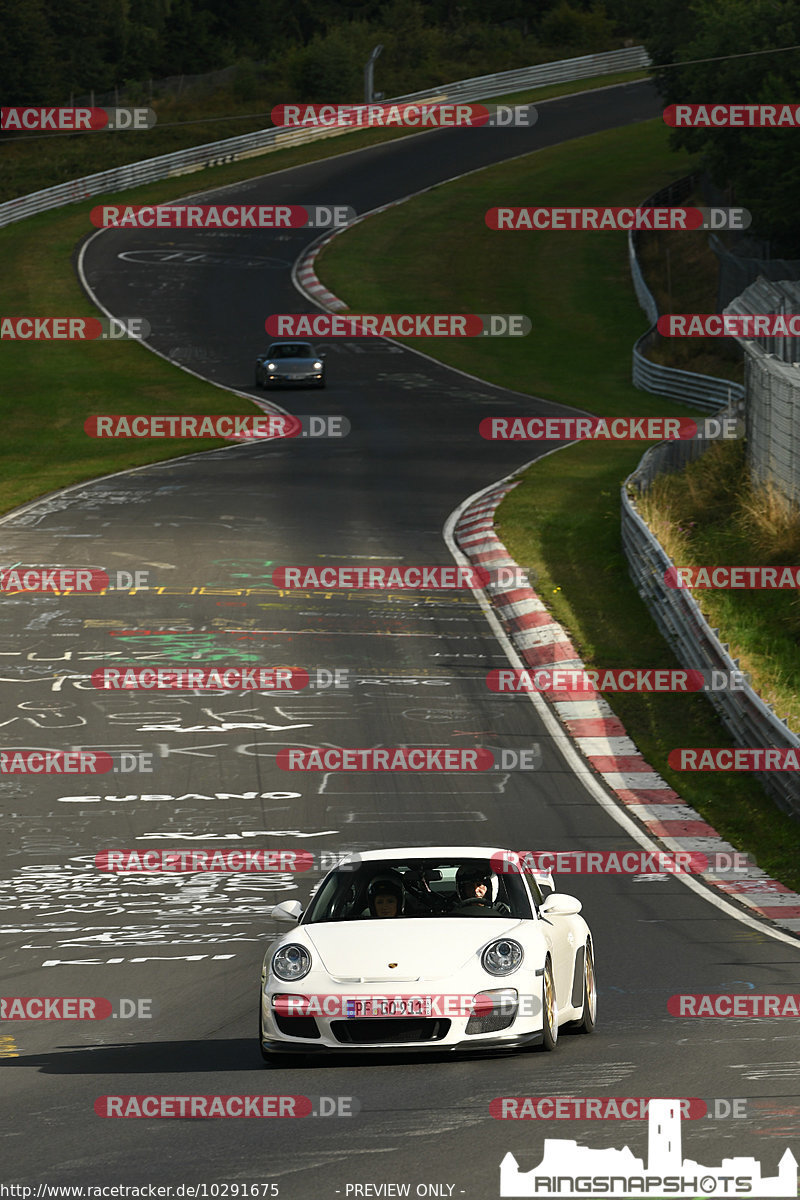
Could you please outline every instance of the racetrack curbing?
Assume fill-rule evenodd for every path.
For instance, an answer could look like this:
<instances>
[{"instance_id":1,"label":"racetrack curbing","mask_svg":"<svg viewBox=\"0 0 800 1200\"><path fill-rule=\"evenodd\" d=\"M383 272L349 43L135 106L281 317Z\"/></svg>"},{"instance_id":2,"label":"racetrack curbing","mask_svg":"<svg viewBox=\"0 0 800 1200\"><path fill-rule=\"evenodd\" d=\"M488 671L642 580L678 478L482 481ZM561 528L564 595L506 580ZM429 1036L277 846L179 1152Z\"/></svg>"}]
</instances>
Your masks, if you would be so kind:
<instances>
[{"instance_id":1,"label":"racetrack curbing","mask_svg":"<svg viewBox=\"0 0 800 1200\"><path fill-rule=\"evenodd\" d=\"M666 850L716 854L739 854L738 863L745 868L730 879L706 873L698 876L704 883L756 916L795 937L800 937L800 895L767 875L749 856L742 855L678 795L644 758L607 701L598 693L590 700L585 693L541 695L582 757L629 816ZM505 631L525 665L534 669L550 667L584 669L584 665L564 628L556 622L532 586L509 589L491 583L484 589ZM507 480L490 487L461 513L453 531L459 550L476 565L520 569L494 531L494 515L499 503L520 482ZM294 276L299 289L315 303L336 312L349 306L323 286L314 269L314 260L324 245L343 230L336 230L317 242L295 263Z\"/></svg>"},{"instance_id":2,"label":"racetrack curbing","mask_svg":"<svg viewBox=\"0 0 800 1200\"><path fill-rule=\"evenodd\" d=\"M739 853L738 863L745 868L732 879L706 873L700 876L706 884L788 933L800 936L800 896L766 874L751 858L742 855L680 797L645 759L606 700L598 692L589 700L585 692L541 694L582 756L629 815L668 851L692 851L710 855ZM584 669L584 665L567 632L556 622L532 587L517 587L510 591L491 584L485 590L502 625L523 662L532 669L549 668ZM521 570L495 533L493 517L498 505L517 482L504 482L492 488L464 510L454 528L454 537L462 553L478 566Z\"/></svg>"}]
</instances>

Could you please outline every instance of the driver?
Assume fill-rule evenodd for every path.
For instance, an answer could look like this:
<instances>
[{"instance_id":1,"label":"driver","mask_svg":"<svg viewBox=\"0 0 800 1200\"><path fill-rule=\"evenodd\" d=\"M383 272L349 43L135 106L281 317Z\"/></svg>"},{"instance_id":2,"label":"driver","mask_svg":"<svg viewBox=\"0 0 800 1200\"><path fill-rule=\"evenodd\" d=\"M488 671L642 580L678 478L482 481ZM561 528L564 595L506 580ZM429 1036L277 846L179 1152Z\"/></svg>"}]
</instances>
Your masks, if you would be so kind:
<instances>
[{"instance_id":1,"label":"driver","mask_svg":"<svg viewBox=\"0 0 800 1200\"><path fill-rule=\"evenodd\" d=\"M457 897L452 906L452 911L465 916L483 916L495 911L492 893L493 876L487 865L473 864L460 865L455 877Z\"/></svg>"}]
</instances>

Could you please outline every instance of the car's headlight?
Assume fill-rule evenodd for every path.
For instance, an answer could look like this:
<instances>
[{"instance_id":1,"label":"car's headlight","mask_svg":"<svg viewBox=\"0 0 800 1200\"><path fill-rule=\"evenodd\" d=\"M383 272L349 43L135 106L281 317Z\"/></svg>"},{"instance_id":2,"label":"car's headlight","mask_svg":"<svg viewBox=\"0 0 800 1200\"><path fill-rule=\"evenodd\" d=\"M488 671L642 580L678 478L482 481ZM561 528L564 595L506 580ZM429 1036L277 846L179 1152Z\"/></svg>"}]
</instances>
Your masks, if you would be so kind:
<instances>
[{"instance_id":1,"label":"car's headlight","mask_svg":"<svg viewBox=\"0 0 800 1200\"><path fill-rule=\"evenodd\" d=\"M321 362L315 362L314 365L314 369L319 370L321 370L323 365Z\"/></svg>"},{"instance_id":2,"label":"car's headlight","mask_svg":"<svg viewBox=\"0 0 800 1200\"><path fill-rule=\"evenodd\" d=\"M276 368L274 363L268 363L267 365L267 369L273 372Z\"/></svg>"},{"instance_id":3,"label":"car's headlight","mask_svg":"<svg viewBox=\"0 0 800 1200\"><path fill-rule=\"evenodd\" d=\"M287 982L301 979L310 971L312 963L311 956L303 946L298 944L288 944L276 952L272 960L272 969L275 975L280 979Z\"/></svg>"},{"instance_id":4,"label":"car's headlight","mask_svg":"<svg viewBox=\"0 0 800 1200\"><path fill-rule=\"evenodd\" d=\"M523 949L519 943L511 939L503 938L495 941L484 949L481 960L483 968L490 974L494 976L506 976L514 972L521 965L523 958Z\"/></svg>"}]
</instances>

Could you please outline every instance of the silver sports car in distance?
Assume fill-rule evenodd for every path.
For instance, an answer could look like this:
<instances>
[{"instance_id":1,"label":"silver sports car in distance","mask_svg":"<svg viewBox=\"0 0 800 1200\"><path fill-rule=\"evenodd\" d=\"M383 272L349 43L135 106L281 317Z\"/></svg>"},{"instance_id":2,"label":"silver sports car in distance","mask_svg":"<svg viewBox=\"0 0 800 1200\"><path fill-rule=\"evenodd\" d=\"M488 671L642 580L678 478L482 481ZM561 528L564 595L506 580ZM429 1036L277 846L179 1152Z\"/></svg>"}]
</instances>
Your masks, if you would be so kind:
<instances>
[{"instance_id":1,"label":"silver sports car in distance","mask_svg":"<svg viewBox=\"0 0 800 1200\"><path fill-rule=\"evenodd\" d=\"M280 386L325 387L325 365L312 344L307 342L286 341L272 343L266 353L257 357L255 369L255 386L261 388Z\"/></svg>"}]
</instances>

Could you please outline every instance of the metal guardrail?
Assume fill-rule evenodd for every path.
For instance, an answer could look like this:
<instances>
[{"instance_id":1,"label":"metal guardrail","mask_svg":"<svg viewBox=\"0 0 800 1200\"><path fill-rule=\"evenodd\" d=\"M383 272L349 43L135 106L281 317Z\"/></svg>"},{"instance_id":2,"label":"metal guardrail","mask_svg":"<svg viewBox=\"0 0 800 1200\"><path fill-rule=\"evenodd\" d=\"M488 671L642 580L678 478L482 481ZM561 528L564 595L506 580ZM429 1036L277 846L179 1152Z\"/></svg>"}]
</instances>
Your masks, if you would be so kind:
<instances>
[{"instance_id":1,"label":"metal guardrail","mask_svg":"<svg viewBox=\"0 0 800 1200\"><path fill-rule=\"evenodd\" d=\"M661 632L683 666L690 669L729 671L738 669L738 661L730 657L727 644L721 642L702 614L690 590L669 588L664 581L664 572L675 565L640 515L634 497L645 490L665 466L661 458L664 446L674 453L673 446L663 443L646 452L637 468L627 479L621 490L622 516L622 541L632 579ZM705 692L737 746L800 747L800 740L747 683L741 691ZM800 783L795 772L758 772L758 779L785 812L800 818ZM675 461L671 469L679 469L682 463Z\"/></svg>"},{"instance_id":2,"label":"metal guardrail","mask_svg":"<svg viewBox=\"0 0 800 1200\"><path fill-rule=\"evenodd\" d=\"M744 386L733 381L678 369L659 364L648 358L645 352L657 339L656 324L659 314L657 302L647 285L638 260L638 235L632 230L628 233L628 256L634 288L639 303L651 324L651 328L635 342L632 354L632 383L638 388L654 394L666 396L683 403L716 411L744 397ZM640 207L668 206L678 203L691 193L697 181L697 175L692 174L679 179L646 199Z\"/></svg>"},{"instance_id":3,"label":"metal guardrail","mask_svg":"<svg viewBox=\"0 0 800 1200\"><path fill-rule=\"evenodd\" d=\"M690 590L669 588L664 581L665 571L675 565L636 508L636 496L645 491L660 474L680 469L706 452L708 441L662 442L648 450L621 488L621 539L631 578L654 620L681 664L689 669L731 671L738 668L738 659L734 661L704 617ZM635 235L629 233L629 256L636 295L653 326L636 342L634 349L633 373L635 386L718 411L720 416L745 416L745 387L729 381L661 366L646 359L641 348L655 336L655 324L659 316L657 304L646 284L637 258ZM737 746L800 747L800 740L748 684L740 691L705 692ZM784 811L800 818L800 782L792 772L759 772L758 779ZM667 188L646 200L645 205L675 202L674 196L687 196L695 182L692 176L673 184L672 199Z\"/></svg>"},{"instance_id":4,"label":"metal guardrail","mask_svg":"<svg viewBox=\"0 0 800 1200\"><path fill-rule=\"evenodd\" d=\"M644 353L657 337L655 324L638 339L633 348L633 382L636 387L657 395L667 396L680 402L715 412L744 397L744 386L734 381L700 374L670 367L654 362Z\"/></svg>"},{"instance_id":5,"label":"metal guardrail","mask_svg":"<svg viewBox=\"0 0 800 1200\"><path fill-rule=\"evenodd\" d=\"M75 203L96 195L120 191L153 181L182 175L314 141L353 132L351 127L326 129L310 128L288 129L272 127L114 168L7 201L0 205L0 227L41 212ZM384 103L409 102L420 99L436 99L454 101L481 100L519 90L648 66L650 61L644 47L639 46L467 79L393 99Z\"/></svg>"}]
</instances>

